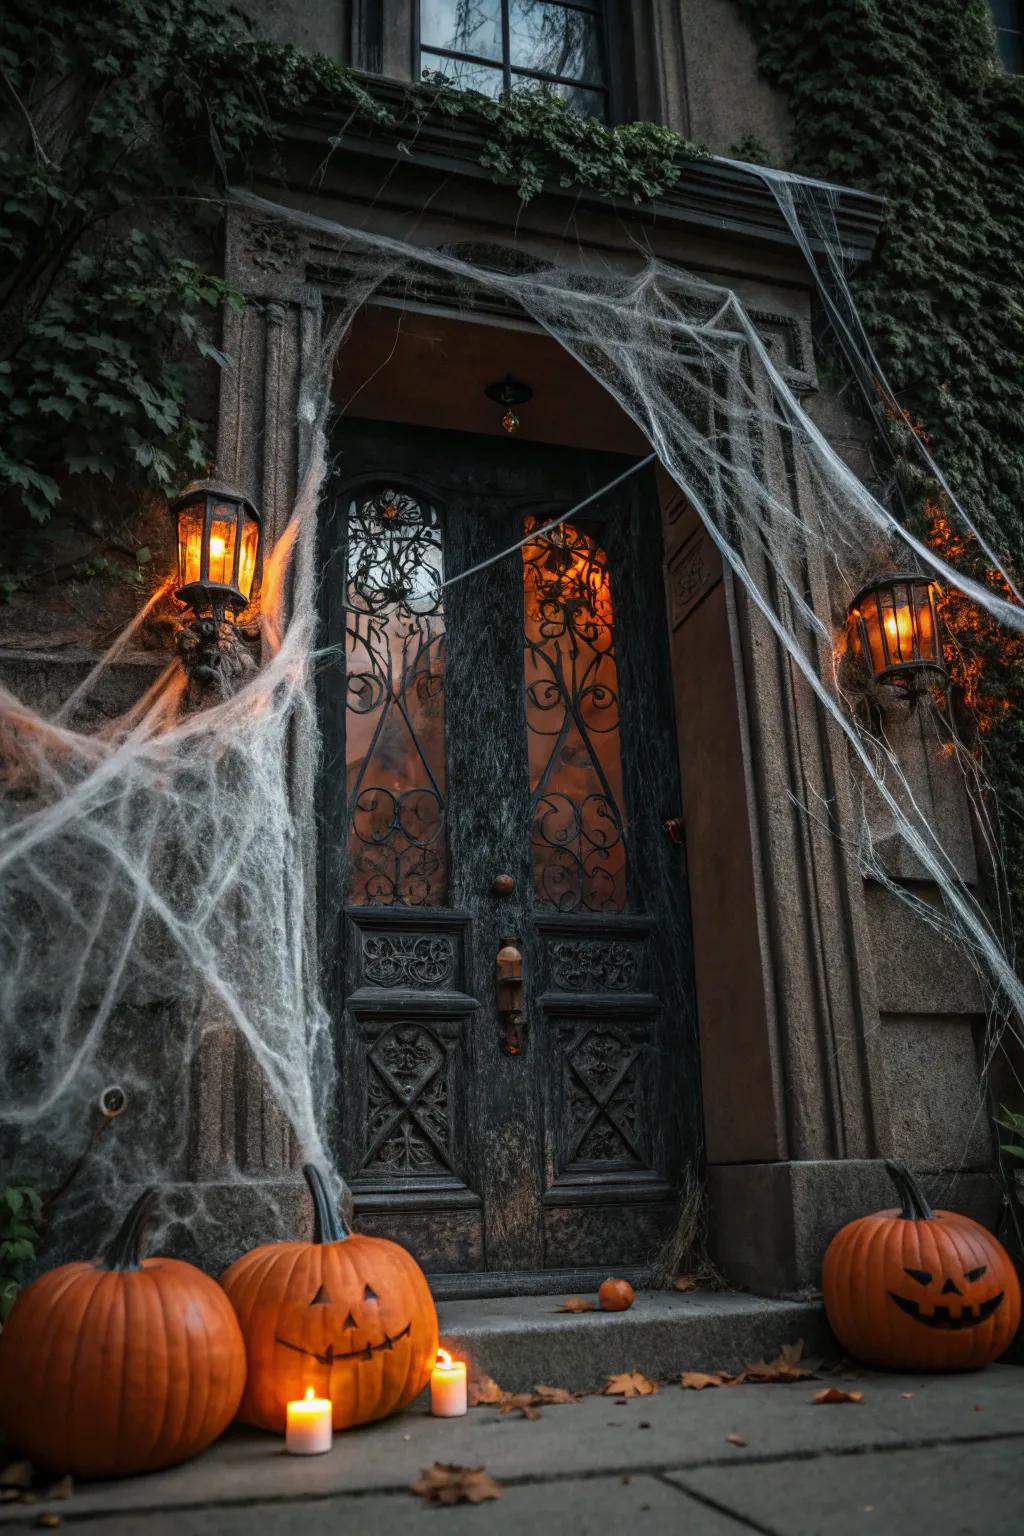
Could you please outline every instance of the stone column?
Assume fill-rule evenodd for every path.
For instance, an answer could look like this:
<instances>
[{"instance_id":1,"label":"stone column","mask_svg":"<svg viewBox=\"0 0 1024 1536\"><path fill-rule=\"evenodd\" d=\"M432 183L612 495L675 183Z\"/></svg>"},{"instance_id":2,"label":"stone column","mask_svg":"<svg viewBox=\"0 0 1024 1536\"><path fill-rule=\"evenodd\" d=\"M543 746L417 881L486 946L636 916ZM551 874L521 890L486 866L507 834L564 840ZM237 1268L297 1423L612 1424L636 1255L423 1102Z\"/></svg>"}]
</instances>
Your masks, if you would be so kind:
<instances>
[{"instance_id":1,"label":"stone column","mask_svg":"<svg viewBox=\"0 0 1024 1536\"><path fill-rule=\"evenodd\" d=\"M242 312L227 311L223 346L232 363L222 371L217 446L217 475L240 486L262 511L264 559L284 529L291 515L304 454L309 451L309 423L300 420L300 391L320 372L320 291L306 283L306 243L300 231L280 223L232 211L227 222L226 276L245 296ZM295 1235L306 1221L304 1187L298 1173L299 1151L293 1134L253 1054L234 1028L211 1010L193 1067L189 1144L189 1176L202 1187L207 1210L216 1207L223 1236L223 1252L201 1255L204 1266L214 1269L256 1242ZM310 781L300 768L292 781L301 824L312 823Z\"/></svg>"}]
</instances>

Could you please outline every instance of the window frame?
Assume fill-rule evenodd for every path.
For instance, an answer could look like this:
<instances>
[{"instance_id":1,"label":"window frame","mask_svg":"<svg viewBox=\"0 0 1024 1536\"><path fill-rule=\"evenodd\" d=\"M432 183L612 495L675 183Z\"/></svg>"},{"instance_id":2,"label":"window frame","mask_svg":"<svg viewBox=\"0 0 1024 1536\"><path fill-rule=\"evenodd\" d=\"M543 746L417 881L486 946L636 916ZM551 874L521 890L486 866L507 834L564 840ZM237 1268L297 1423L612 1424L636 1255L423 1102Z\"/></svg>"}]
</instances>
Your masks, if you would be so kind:
<instances>
[{"instance_id":1,"label":"window frame","mask_svg":"<svg viewBox=\"0 0 1024 1536\"><path fill-rule=\"evenodd\" d=\"M415 82L422 79L424 46L432 56L458 60L492 69L500 68L503 76L502 98L509 96L516 79L534 80L544 84L571 86L604 96L605 114L597 119L610 126L620 121L621 93L618 75L614 62L621 54L617 23L617 7L608 0L551 0L564 8L595 17L599 30L604 83L596 84L526 67L514 66L511 61L510 24L510 0L500 0L502 44L502 58L497 59L421 43L421 0L412 0L412 77Z\"/></svg>"}]
</instances>

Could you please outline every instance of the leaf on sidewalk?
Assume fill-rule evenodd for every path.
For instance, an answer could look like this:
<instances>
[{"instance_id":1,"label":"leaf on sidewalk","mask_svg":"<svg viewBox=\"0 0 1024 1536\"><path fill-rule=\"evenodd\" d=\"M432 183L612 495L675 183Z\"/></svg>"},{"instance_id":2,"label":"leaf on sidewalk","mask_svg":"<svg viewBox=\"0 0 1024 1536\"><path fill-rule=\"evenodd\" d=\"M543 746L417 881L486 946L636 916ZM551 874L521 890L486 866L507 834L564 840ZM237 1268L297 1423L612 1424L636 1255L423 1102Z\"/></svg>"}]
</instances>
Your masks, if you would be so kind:
<instances>
[{"instance_id":1,"label":"leaf on sidewalk","mask_svg":"<svg viewBox=\"0 0 1024 1536\"><path fill-rule=\"evenodd\" d=\"M864 1392L857 1390L849 1391L835 1387L828 1387L815 1394L812 1401L817 1404L846 1403L859 1403L864 1401Z\"/></svg>"},{"instance_id":2,"label":"leaf on sidewalk","mask_svg":"<svg viewBox=\"0 0 1024 1536\"><path fill-rule=\"evenodd\" d=\"M559 1312L580 1313L596 1310L594 1303L583 1297L571 1296L555 1310Z\"/></svg>"},{"instance_id":3,"label":"leaf on sidewalk","mask_svg":"<svg viewBox=\"0 0 1024 1536\"><path fill-rule=\"evenodd\" d=\"M534 1401L546 1404L557 1405L574 1403L579 1400L578 1395L565 1388L538 1384L534 1388Z\"/></svg>"},{"instance_id":4,"label":"leaf on sidewalk","mask_svg":"<svg viewBox=\"0 0 1024 1536\"><path fill-rule=\"evenodd\" d=\"M794 1344L783 1345L779 1355L772 1361L759 1361L745 1367L736 1380L740 1382L761 1383L791 1383L814 1377L820 1365L819 1360L803 1359L803 1341L799 1340Z\"/></svg>"},{"instance_id":5,"label":"leaf on sidewalk","mask_svg":"<svg viewBox=\"0 0 1024 1536\"><path fill-rule=\"evenodd\" d=\"M602 1395L630 1397L653 1395L659 1391L659 1383L636 1371L632 1371L609 1375L602 1391Z\"/></svg>"},{"instance_id":6,"label":"leaf on sidewalk","mask_svg":"<svg viewBox=\"0 0 1024 1536\"><path fill-rule=\"evenodd\" d=\"M428 1501L448 1505L464 1502L478 1504L486 1500L501 1498L503 1489L481 1466L474 1468L436 1462L430 1468L422 1472L418 1480L410 1485L410 1490Z\"/></svg>"},{"instance_id":7,"label":"leaf on sidewalk","mask_svg":"<svg viewBox=\"0 0 1024 1536\"><path fill-rule=\"evenodd\" d=\"M529 1392L504 1394L500 1406L500 1412L505 1415L518 1410L525 1419L537 1419L540 1415L540 1409L533 1394Z\"/></svg>"},{"instance_id":8,"label":"leaf on sidewalk","mask_svg":"<svg viewBox=\"0 0 1024 1536\"><path fill-rule=\"evenodd\" d=\"M23 1460L9 1463L0 1474L0 1488L10 1488L26 1490L32 1487L34 1479L34 1469L31 1461Z\"/></svg>"},{"instance_id":9,"label":"leaf on sidewalk","mask_svg":"<svg viewBox=\"0 0 1024 1536\"><path fill-rule=\"evenodd\" d=\"M469 1385L469 1406L498 1406L506 1395L501 1387L490 1376L482 1375L472 1379Z\"/></svg>"},{"instance_id":10,"label":"leaf on sidewalk","mask_svg":"<svg viewBox=\"0 0 1024 1536\"><path fill-rule=\"evenodd\" d=\"M74 1481L71 1475L65 1475L47 1489L45 1498L55 1500L61 1500L71 1498L74 1493Z\"/></svg>"},{"instance_id":11,"label":"leaf on sidewalk","mask_svg":"<svg viewBox=\"0 0 1024 1536\"><path fill-rule=\"evenodd\" d=\"M673 1289L680 1292L686 1292L693 1291L696 1287L696 1279L692 1276L685 1275L677 1277L673 1284Z\"/></svg>"},{"instance_id":12,"label":"leaf on sidewalk","mask_svg":"<svg viewBox=\"0 0 1024 1536\"><path fill-rule=\"evenodd\" d=\"M736 1433L732 1433L725 1436L726 1442L738 1447L747 1447L748 1441L742 1436Z\"/></svg>"},{"instance_id":13,"label":"leaf on sidewalk","mask_svg":"<svg viewBox=\"0 0 1024 1536\"><path fill-rule=\"evenodd\" d=\"M718 1387L729 1383L732 1379L722 1373L707 1373L692 1371L683 1373L681 1379L681 1385L684 1389L701 1390L711 1387Z\"/></svg>"}]
</instances>

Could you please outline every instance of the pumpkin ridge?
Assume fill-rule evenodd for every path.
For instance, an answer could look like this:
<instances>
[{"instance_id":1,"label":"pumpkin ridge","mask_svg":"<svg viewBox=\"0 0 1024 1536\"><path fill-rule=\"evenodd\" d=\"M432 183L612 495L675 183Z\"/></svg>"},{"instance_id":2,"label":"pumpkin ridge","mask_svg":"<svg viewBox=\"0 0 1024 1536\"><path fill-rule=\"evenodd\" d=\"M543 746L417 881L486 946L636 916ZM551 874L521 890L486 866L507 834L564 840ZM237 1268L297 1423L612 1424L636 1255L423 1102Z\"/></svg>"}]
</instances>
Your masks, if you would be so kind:
<instances>
[{"instance_id":1,"label":"pumpkin ridge","mask_svg":"<svg viewBox=\"0 0 1024 1536\"><path fill-rule=\"evenodd\" d=\"M260 1283L282 1255L275 1244L265 1244L246 1255L240 1256L229 1268L221 1278L221 1285L227 1291L238 1314L248 1316L253 1303L253 1297ZM226 1283L230 1281L230 1290Z\"/></svg>"},{"instance_id":2,"label":"pumpkin ridge","mask_svg":"<svg viewBox=\"0 0 1024 1536\"><path fill-rule=\"evenodd\" d=\"M201 1347L190 1329L187 1339L187 1360L190 1376L194 1375L194 1355L198 1353L203 1358L210 1359L212 1351L211 1341L205 1306L195 1309L202 1329L203 1341ZM202 1413L195 1416L200 1423L206 1422L215 1404L214 1399L215 1384L212 1371L208 1370L202 1374L204 1394L202 1406ZM189 1443L189 1403L183 1402L182 1420L177 1436L176 1444L181 1447L183 1440Z\"/></svg>"},{"instance_id":3,"label":"pumpkin ridge","mask_svg":"<svg viewBox=\"0 0 1024 1536\"><path fill-rule=\"evenodd\" d=\"M151 1309L159 1320L163 1338L162 1358L169 1361L184 1352L185 1338L176 1337L176 1332L166 1306L163 1286L155 1282L148 1287L147 1304L151 1301L153 1305ZM169 1449L177 1447L181 1437L180 1429L176 1435L168 1432L168 1422L173 1402L171 1383L167 1372L162 1411L157 1426L157 1431L146 1457L147 1463L158 1455L166 1437ZM191 1377L192 1371L191 1350L186 1352L185 1366ZM204 1339L209 1340L201 1309L196 1308L203 1325ZM196 1415L201 1423L204 1419L207 1405L204 1401L202 1414ZM171 1299L175 1299L177 1288L172 1277Z\"/></svg>"},{"instance_id":4,"label":"pumpkin ridge","mask_svg":"<svg viewBox=\"0 0 1024 1536\"><path fill-rule=\"evenodd\" d=\"M87 1325L91 1311L107 1279L107 1273L95 1277L76 1328L74 1345L70 1360L70 1368L67 1373L68 1389L65 1395L62 1444L71 1451L76 1449L74 1442L75 1422L75 1402L78 1384L81 1380L80 1369L80 1356L87 1333Z\"/></svg>"}]
</instances>

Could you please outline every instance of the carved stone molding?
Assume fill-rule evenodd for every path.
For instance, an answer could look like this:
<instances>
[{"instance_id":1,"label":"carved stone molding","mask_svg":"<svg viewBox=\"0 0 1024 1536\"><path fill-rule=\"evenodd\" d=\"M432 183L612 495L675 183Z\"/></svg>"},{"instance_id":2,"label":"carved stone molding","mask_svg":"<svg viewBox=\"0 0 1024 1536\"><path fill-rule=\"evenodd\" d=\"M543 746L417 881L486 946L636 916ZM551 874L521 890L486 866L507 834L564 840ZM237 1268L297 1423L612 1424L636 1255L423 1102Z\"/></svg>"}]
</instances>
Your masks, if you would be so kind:
<instances>
[{"instance_id":1,"label":"carved stone molding","mask_svg":"<svg viewBox=\"0 0 1024 1536\"><path fill-rule=\"evenodd\" d=\"M700 527L686 542L673 559L668 569L668 590L671 625L673 629L681 625L700 600L721 577L721 556L704 527Z\"/></svg>"}]
</instances>

